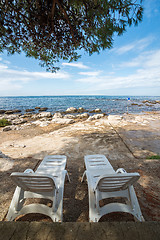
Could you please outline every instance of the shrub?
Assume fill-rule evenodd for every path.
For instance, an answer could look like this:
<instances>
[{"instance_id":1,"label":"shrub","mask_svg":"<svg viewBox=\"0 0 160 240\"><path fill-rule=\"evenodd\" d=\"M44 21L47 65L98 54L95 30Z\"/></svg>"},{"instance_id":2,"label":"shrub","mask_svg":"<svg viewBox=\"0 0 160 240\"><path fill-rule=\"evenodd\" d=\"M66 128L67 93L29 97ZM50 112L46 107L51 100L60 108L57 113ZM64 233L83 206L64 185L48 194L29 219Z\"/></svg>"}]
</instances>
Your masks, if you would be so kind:
<instances>
[{"instance_id":1,"label":"shrub","mask_svg":"<svg viewBox=\"0 0 160 240\"><path fill-rule=\"evenodd\" d=\"M11 125L11 121L10 123L7 119L0 119L0 127L4 127L8 125Z\"/></svg>"},{"instance_id":2,"label":"shrub","mask_svg":"<svg viewBox=\"0 0 160 240\"><path fill-rule=\"evenodd\" d=\"M160 155L154 155L147 158L148 159L160 159Z\"/></svg>"}]
</instances>

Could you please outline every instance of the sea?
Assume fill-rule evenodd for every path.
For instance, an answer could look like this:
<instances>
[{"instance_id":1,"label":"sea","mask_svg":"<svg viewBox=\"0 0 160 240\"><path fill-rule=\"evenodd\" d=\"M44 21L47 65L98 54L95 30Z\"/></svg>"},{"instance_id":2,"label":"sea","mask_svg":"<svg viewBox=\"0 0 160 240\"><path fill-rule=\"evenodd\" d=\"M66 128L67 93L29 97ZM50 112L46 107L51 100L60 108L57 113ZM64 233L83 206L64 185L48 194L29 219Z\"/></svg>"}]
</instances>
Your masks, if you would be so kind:
<instances>
[{"instance_id":1,"label":"sea","mask_svg":"<svg viewBox=\"0 0 160 240\"><path fill-rule=\"evenodd\" d=\"M127 112L130 113L142 113L145 111L160 111L160 96L115 96L96 96L98 95L92 96L88 96L83 96L27 96L5 97L0 97L0 110L13 110L17 109L21 111L23 115L27 109L35 109L36 106L41 108L45 107L49 109L46 110L53 113L58 112L64 112L67 108L72 107L78 108L81 107L89 111L99 108L103 112L107 114L122 114ZM38 112L38 109L33 112Z\"/></svg>"}]
</instances>

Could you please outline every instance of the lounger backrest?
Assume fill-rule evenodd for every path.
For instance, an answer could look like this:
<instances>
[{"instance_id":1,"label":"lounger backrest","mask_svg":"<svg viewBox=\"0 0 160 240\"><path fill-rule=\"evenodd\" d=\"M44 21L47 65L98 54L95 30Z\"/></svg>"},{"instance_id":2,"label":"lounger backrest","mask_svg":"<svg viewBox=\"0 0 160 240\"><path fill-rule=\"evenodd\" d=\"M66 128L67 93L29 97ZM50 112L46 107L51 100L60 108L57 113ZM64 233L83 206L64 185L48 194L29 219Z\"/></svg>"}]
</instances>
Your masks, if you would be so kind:
<instances>
[{"instance_id":1,"label":"lounger backrest","mask_svg":"<svg viewBox=\"0 0 160 240\"><path fill-rule=\"evenodd\" d=\"M119 174L110 174L102 176L97 182L96 187L99 191L104 192L110 192L114 191L125 190L128 186L132 185L139 179L140 175L137 173L121 173Z\"/></svg>"},{"instance_id":2,"label":"lounger backrest","mask_svg":"<svg viewBox=\"0 0 160 240\"><path fill-rule=\"evenodd\" d=\"M20 173L16 172L11 174L11 177L15 183L25 191L29 191L38 193L41 192L49 192L55 189L55 183L52 177L42 175L34 173L33 174L29 173L30 174L24 173Z\"/></svg>"},{"instance_id":3,"label":"lounger backrest","mask_svg":"<svg viewBox=\"0 0 160 240\"><path fill-rule=\"evenodd\" d=\"M49 155L45 157L39 166L39 168L43 167L47 168L51 168L64 170L66 166L66 156L62 155Z\"/></svg>"},{"instance_id":4,"label":"lounger backrest","mask_svg":"<svg viewBox=\"0 0 160 240\"><path fill-rule=\"evenodd\" d=\"M87 169L99 169L108 168L113 170L113 168L109 161L108 160L104 155L87 155L84 157L86 168Z\"/></svg>"},{"instance_id":5,"label":"lounger backrest","mask_svg":"<svg viewBox=\"0 0 160 240\"><path fill-rule=\"evenodd\" d=\"M100 167L105 167L108 165L103 161L105 160L100 159L97 159L93 160L89 160L88 163L90 167L97 167L102 166Z\"/></svg>"}]
</instances>

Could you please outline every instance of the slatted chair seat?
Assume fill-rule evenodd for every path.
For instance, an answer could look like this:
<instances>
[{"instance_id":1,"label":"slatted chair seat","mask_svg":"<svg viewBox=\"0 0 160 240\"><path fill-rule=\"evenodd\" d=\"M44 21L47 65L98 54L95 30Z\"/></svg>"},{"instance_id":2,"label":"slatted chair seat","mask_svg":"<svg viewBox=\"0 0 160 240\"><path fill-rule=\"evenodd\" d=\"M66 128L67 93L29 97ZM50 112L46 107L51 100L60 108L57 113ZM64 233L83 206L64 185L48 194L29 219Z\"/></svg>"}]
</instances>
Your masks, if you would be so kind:
<instances>
[{"instance_id":1,"label":"slatted chair seat","mask_svg":"<svg viewBox=\"0 0 160 240\"><path fill-rule=\"evenodd\" d=\"M88 155L89 156L85 156L85 162L86 170L83 175L82 180L83 181L86 175L88 185L89 203L89 222L98 222L101 217L109 213L114 212L126 212L132 214L136 220L140 221L144 221L136 195L134 190L133 185L140 177L139 173L127 173L124 169L120 168L115 172L108 160L105 156L102 157L104 164L105 162L105 167L101 168L94 166L94 170L92 167L92 156L93 156L93 164L95 161L95 155ZM117 198L117 197L124 198L125 203L112 202L107 204L100 208L100 202L102 199Z\"/></svg>"},{"instance_id":2,"label":"slatted chair seat","mask_svg":"<svg viewBox=\"0 0 160 240\"><path fill-rule=\"evenodd\" d=\"M23 173L16 172L11 174L11 179L15 182L17 186L11 202L11 204L6 218L8 221L12 221L18 216L30 213L40 213L48 216L55 222L61 222L63 219L63 213L62 215L63 207L63 199L64 185L66 174L69 178L67 171L65 170L66 164L66 157L62 155L52 155L50 156L46 156L39 166L35 173L32 169L28 169ZM24 205L24 200L30 198L39 198L48 199L52 201L52 207L49 207L43 204L37 203Z\"/></svg>"}]
</instances>

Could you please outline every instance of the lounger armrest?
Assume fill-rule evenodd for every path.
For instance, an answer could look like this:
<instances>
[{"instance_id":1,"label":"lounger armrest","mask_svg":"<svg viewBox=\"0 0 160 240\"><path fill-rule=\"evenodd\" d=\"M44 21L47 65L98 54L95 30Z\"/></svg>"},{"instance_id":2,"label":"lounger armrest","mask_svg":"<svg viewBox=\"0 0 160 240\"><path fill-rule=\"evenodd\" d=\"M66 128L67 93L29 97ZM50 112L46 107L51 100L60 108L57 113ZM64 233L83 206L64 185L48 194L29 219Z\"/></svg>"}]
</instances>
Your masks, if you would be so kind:
<instances>
[{"instance_id":1,"label":"lounger armrest","mask_svg":"<svg viewBox=\"0 0 160 240\"><path fill-rule=\"evenodd\" d=\"M125 169L121 168L120 168L116 170L116 173L127 173Z\"/></svg>"},{"instance_id":2,"label":"lounger armrest","mask_svg":"<svg viewBox=\"0 0 160 240\"><path fill-rule=\"evenodd\" d=\"M26 173L33 173L35 172L31 169L27 169L23 172Z\"/></svg>"}]
</instances>

